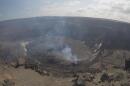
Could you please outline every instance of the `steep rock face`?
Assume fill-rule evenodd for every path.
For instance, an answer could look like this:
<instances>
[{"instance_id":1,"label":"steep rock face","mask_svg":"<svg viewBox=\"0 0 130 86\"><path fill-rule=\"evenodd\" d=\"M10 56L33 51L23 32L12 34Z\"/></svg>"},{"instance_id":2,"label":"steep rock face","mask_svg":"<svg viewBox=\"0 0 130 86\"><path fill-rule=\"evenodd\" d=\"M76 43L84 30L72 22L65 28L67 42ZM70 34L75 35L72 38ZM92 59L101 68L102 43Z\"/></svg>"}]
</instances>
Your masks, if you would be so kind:
<instances>
[{"instance_id":1,"label":"steep rock face","mask_svg":"<svg viewBox=\"0 0 130 86\"><path fill-rule=\"evenodd\" d=\"M102 64L107 67L108 65L108 67L111 66L119 67L124 68L125 64L125 60L130 59L130 51L124 50L118 50L120 49L114 50L110 49L107 49L103 50L101 54L100 54L98 58L97 56L98 59L93 62L94 64L98 63Z\"/></svg>"}]
</instances>

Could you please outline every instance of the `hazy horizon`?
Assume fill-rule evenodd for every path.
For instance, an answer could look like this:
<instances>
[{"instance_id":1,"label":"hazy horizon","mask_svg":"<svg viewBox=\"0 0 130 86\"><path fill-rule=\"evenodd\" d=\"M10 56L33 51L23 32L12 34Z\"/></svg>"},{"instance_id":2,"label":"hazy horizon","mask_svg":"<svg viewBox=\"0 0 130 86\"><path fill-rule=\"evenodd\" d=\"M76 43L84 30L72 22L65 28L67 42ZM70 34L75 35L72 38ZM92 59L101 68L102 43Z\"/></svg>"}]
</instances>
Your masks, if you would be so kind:
<instances>
[{"instance_id":1,"label":"hazy horizon","mask_svg":"<svg viewBox=\"0 0 130 86\"><path fill-rule=\"evenodd\" d=\"M46 0L48 1L40 0L0 0L0 21L15 19L24 18L36 17L43 16L71 16L88 17L92 17L101 18L112 19L121 21L130 22L130 1L128 0L117 0L119 1L111 0L56 0L58 1L52 0Z\"/></svg>"}]
</instances>

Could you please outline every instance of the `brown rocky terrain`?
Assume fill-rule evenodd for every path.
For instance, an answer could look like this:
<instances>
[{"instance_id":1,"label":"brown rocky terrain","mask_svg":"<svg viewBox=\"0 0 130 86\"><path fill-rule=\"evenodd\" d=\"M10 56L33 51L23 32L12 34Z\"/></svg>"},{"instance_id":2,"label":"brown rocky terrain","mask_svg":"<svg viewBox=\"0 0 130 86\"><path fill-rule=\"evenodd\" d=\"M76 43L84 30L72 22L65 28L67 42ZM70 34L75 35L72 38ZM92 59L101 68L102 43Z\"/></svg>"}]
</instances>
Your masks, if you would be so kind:
<instances>
[{"instance_id":1,"label":"brown rocky terrain","mask_svg":"<svg viewBox=\"0 0 130 86\"><path fill-rule=\"evenodd\" d=\"M18 68L14 68L10 66L5 65L1 65L0 68L0 86L129 86L130 84L130 74L127 72L121 69L118 69L112 68L108 70L105 70L101 72L97 73L88 73L90 72L82 73L78 73L72 75L74 76L67 77L55 76L51 75L51 72L47 72L50 74L48 75L45 74L41 75L37 72L34 71L30 69L25 69L22 67Z\"/></svg>"}]
</instances>

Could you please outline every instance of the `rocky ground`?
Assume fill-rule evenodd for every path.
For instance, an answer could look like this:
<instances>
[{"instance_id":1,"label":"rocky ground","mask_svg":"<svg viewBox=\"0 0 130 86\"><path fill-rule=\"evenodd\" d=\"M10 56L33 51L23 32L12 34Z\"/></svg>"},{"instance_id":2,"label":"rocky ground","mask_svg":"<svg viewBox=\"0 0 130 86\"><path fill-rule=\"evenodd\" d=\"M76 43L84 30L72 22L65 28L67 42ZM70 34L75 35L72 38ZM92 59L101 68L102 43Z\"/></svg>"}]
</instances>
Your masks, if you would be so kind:
<instances>
[{"instance_id":1,"label":"rocky ground","mask_svg":"<svg viewBox=\"0 0 130 86\"><path fill-rule=\"evenodd\" d=\"M26 69L23 67L15 68L10 66L4 65L0 65L0 86L130 86L130 76L129 72L126 71L122 69L112 68L107 69L100 72L94 73L87 73L89 72L83 73L73 73L73 75L69 77L65 77L53 76L50 72L44 71L44 75L43 73L42 75L35 71L31 69Z\"/></svg>"}]
</instances>

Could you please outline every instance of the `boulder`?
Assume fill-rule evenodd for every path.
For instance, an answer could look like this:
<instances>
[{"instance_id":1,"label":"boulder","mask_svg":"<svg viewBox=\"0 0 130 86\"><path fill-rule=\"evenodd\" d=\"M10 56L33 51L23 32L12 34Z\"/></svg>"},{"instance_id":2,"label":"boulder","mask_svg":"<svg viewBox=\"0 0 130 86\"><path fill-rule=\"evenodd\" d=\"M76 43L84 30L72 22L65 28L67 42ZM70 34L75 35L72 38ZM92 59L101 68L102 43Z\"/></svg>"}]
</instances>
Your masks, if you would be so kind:
<instances>
[{"instance_id":1,"label":"boulder","mask_svg":"<svg viewBox=\"0 0 130 86\"><path fill-rule=\"evenodd\" d=\"M130 70L130 59L126 59L125 62L125 70Z\"/></svg>"},{"instance_id":2,"label":"boulder","mask_svg":"<svg viewBox=\"0 0 130 86\"><path fill-rule=\"evenodd\" d=\"M73 86L85 86L85 80L81 77L78 75L76 75L76 77L73 81Z\"/></svg>"},{"instance_id":3,"label":"boulder","mask_svg":"<svg viewBox=\"0 0 130 86\"><path fill-rule=\"evenodd\" d=\"M103 73L101 76L100 80L103 82L108 81L109 81L109 75L107 73Z\"/></svg>"},{"instance_id":4,"label":"boulder","mask_svg":"<svg viewBox=\"0 0 130 86\"><path fill-rule=\"evenodd\" d=\"M7 79L5 81L4 79L2 86L15 86L15 85L14 81Z\"/></svg>"}]
</instances>

